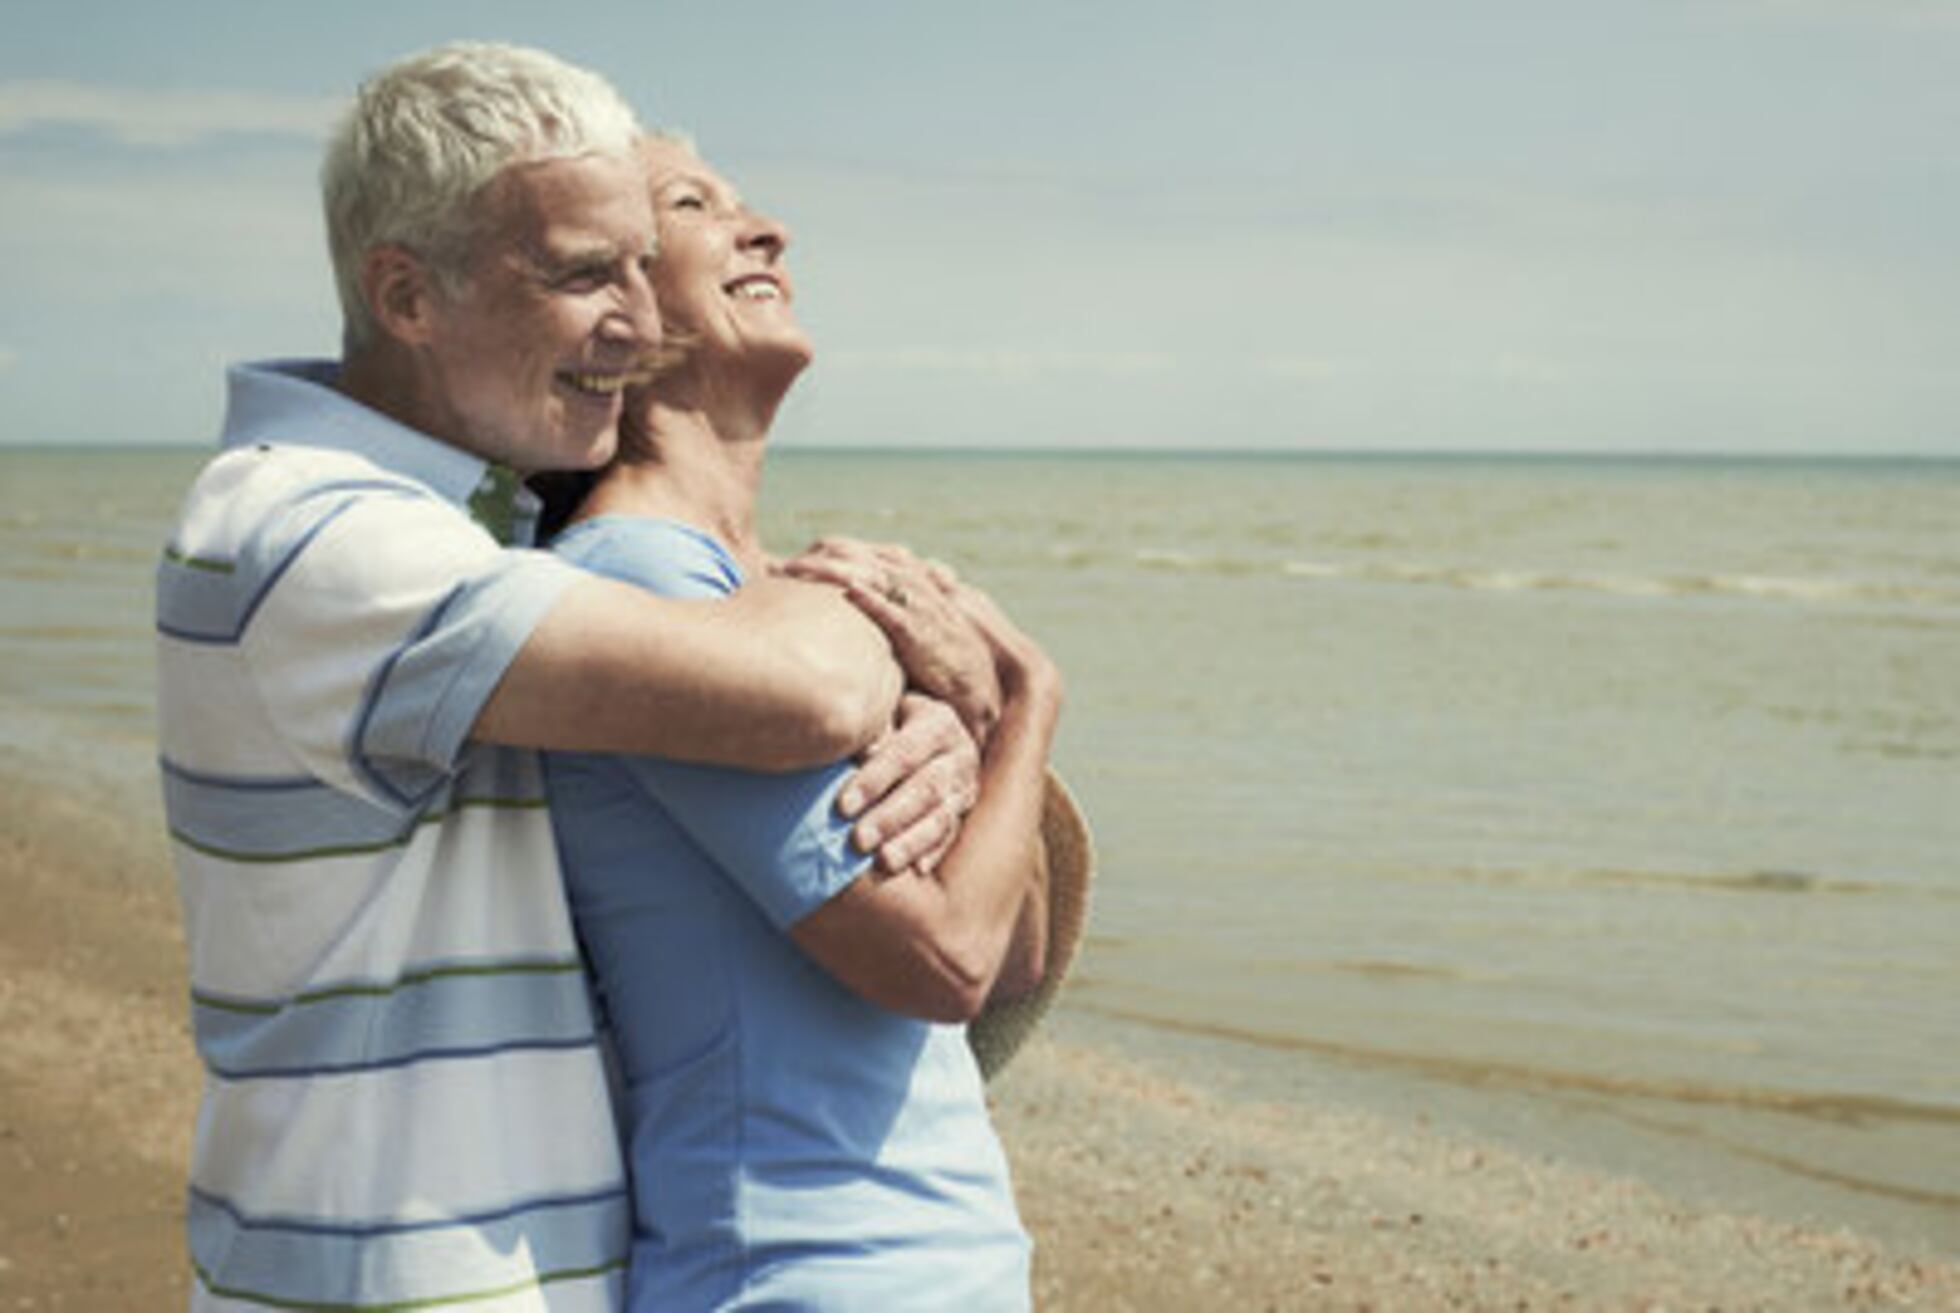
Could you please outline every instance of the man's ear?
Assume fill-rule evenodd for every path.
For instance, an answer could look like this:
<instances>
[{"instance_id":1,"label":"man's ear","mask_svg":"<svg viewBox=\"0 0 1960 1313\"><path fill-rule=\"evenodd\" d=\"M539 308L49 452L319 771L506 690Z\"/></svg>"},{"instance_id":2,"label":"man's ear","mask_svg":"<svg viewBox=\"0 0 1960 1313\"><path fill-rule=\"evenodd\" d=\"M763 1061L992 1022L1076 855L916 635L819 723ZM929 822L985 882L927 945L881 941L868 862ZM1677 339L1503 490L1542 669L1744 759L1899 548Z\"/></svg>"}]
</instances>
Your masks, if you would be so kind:
<instances>
[{"instance_id":1,"label":"man's ear","mask_svg":"<svg viewBox=\"0 0 1960 1313\"><path fill-rule=\"evenodd\" d=\"M396 244L384 244L371 248L362 259L361 288L372 318L386 335L410 346L426 344L433 329L440 293L431 270L421 258L407 248Z\"/></svg>"}]
</instances>

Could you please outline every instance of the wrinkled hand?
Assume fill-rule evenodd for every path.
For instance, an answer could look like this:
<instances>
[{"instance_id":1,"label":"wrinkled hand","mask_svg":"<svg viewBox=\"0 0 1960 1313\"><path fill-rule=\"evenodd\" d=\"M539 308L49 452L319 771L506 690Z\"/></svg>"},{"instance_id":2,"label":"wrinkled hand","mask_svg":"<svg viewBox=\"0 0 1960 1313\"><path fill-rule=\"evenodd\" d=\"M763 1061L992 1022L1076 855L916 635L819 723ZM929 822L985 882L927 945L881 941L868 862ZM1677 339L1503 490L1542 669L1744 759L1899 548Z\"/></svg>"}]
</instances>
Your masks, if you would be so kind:
<instances>
[{"instance_id":1,"label":"wrinkled hand","mask_svg":"<svg viewBox=\"0 0 1960 1313\"><path fill-rule=\"evenodd\" d=\"M861 817L853 829L853 839L862 851L876 853L880 867L894 873L916 866L932 871L957 839L960 821L979 798L980 751L958 716L945 702L917 694L907 694L902 700L894 728L866 751L859 767L840 791L838 807L846 817Z\"/></svg>"},{"instance_id":2,"label":"wrinkled hand","mask_svg":"<svg viewBox=\"0 0 1960 1313\"><path fill-rule=\"evenodd\" d=\"M780 567L792 576L842 586L851 601L885 632L912 686L951 705L974 738L983 744L1000 714L1001 692L992 643L976 626L959 595L962 589L952 571L941 563L923 560L901 546L834 537L821 540Z\"/></svg>"}]
</instances>

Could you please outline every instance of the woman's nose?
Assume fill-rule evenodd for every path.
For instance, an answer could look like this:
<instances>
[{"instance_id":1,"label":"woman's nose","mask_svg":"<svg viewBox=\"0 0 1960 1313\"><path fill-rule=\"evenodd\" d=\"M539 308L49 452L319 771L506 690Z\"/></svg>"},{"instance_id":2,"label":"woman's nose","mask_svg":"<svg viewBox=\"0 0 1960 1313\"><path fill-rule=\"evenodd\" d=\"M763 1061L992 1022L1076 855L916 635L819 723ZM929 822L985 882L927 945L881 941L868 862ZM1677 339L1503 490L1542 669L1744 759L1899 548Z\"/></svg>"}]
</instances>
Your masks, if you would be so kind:
<instances>
[{"instance_id":1,"label":"woman's nose","mask_svg":"<svg viewBox=\"0 0 1960 1313\"><path fill-rule=\"evenodd\" d=\"M749 210L746 215L746 226L740 237L740 244L745 248L767 250L773 256L780 257L787 249L790 243L790 232L785 224L771 216Z\"/></svg>"}]
</instances>

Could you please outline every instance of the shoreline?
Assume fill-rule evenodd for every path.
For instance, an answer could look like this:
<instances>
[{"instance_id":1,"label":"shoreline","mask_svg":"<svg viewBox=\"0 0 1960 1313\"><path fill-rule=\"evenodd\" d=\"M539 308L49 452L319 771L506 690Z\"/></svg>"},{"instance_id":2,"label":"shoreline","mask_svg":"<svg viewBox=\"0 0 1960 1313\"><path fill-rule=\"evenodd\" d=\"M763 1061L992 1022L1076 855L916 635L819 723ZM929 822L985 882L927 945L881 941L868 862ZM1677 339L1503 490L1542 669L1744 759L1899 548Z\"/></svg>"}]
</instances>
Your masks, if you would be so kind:
<instances>
[{"instance_id":1,"label":"shoreline","mask_svg":"<svg viewBox=\"0 0 1960 1313\"><path fill-rule=\"evenodd\" d=\"M1093 1038L1063 1005L991 1091L1035 1253L1036 1304L1045 1311L1191 1308L1352 1309L1960 1308L1960 1264L1844 1231L1828 1231L1685 1203L1636 1180L1432 1124L1424 1115L1321 1094L1281 1101L1204 1089ZM0 1158L14 1187L0 1194L0 1308L110 1312L182 1307L187 1283L181 1237L183 1178L199 1077L187 1030L177 909L145 758L90 756L88 743L33 748L0 736L0 825L0 1028Z\"/></svg>"},{"instance_id":2,"label":"shoreline","mask_svg":"<svg viewBox=\"0 0 1960 1313\"><path fill-rule=\"evenodd\" d=\"M1036 1289L1042 1309L1183 1308L1365 1309L1795 1309L1960 1308L1960 1265L1910 1246L1683 1200L1635 1177L1471 1132L1400 1105L1393 1111L1315 1096L1281 1101L1208 1091L1117 1051L1070 1042L1068 1017L1030 1043L1028 1068L1010 1068L997 1093L995 1115L1014 1162L1023 1212L1037 1245Z\"/></svg>"},{"instance_id":3,"label":"shoreline","mask_svg":"<svg viewBox=\"0 0 1960 1313\"><path fill-rule=\"evenodd\" d=\"M1943 1110L1845 1098L1732 1103L1704 1098L1700 1086L1681 1092L1642 1084L1546 1080L1544 1072L1392 1052L1348 1050L1339 1045L1266 1044L1228 1030L1134 1015L1104 1006L1090 977L1056 1028L1176 1080L1187 1079L1231 1104L1364 1109L1394 1125L1438 1126L1462 1141L1495 1145L1606 1177L1628 1177L1695 1211L1754 1217L1814 1231L1849 1231L1896 1252L1947 1261L1960 1257L1960 1198L1948 1183L1952 1117ZM1903 1166L1933 1189L1883 1178L1885 1171L1904 1177Z\"/></svg>"}]
</instances>

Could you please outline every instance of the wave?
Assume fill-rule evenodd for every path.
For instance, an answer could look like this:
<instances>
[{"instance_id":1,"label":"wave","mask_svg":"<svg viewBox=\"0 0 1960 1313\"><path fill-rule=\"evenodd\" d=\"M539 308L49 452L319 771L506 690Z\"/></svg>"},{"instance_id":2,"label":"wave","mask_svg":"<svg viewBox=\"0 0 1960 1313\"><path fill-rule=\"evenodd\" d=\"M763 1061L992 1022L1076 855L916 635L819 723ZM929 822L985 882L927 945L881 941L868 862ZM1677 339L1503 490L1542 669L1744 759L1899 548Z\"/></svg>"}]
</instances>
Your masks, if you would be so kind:
<instances>
[{"instance_id":1,"label":"wave","mask_svg":"<svg viewBox=\"0 0 1960 1313\"><path fill-rule=\"evenodd\" d=\"M1275 1050L1304 1053L1361 1066L1399 1071L1456 1084L1572 1100L1651 1131L1703 1142L1736 1155L1848 1190L1948 1210L1960 1210L1960 1193L1848 1171L1797 1155L1768 1124L1758 1123L1755 1133L1739 1134L1704 1116L1656 1115L1643 1109L1654 1104L1797 1117L1855 1131L1914 1124L1943 1137L1960 1126L1960 1107L1867 1094L1800 1091L1714 1082L1604 1074L1475 1058L1418 1053L1164 1016L1077 1000L1070 1007L1163 1031ZM1759 1143L1767 1130L1776 1147Z\"/></svg>"},{"instance_id":2,"label":"wave","mask_svg":"<svg viewBox=\"0 0 1960 1313\"><path fill-rule=\"evenodd\" d=\"M1727 597L1800 604L1903 604L1911 606L1960 607L1960 589L1892 581L1729 574L1626 575L1508 570L1401 563L1332 563L1291 561L1282 565L1281 573L1294 578L1341 579L1423 585L1492 592L1573 591L1639 598Z\"/></svg>"},{"instance_id":3,"label":"wave","mask_svg":"<svg viewBox=\"0 0 1960 1313\"><path fill-rule=\"evenodd\" d=\"M1510 569L1402 561L1312 560L1260 561L1232 555L1214 555L1145 547L1134 552L1131 563L1142 569L1219 575L1276 574L1300 580L1438 587L1469 591L1507 593L1566 591L1645 599L1730 598L1801 605L1878 605L1960 609L1960 588L1898 580L1779 576L1738 573L1623 574Z\"/></svg>"},{"instance_id":4,"label":"wave","mask_svg":"<svg viewBox=\"0 0 1960 1313\"><path fill-rule=\"evenodd\" d=\"M1379 1067L1396 1068L1461 1084L1596 1095L1771 1112L1853 1126L1875 1123L1913 1122L1960 1127L1960 1106L1857 1093L1805 1091L1656 1077L1639 1077L1550 1067L1475 1057L1412 1052L1229 1024L1170 1017L1076 998L1070 1005L1091 1013L1170 1032L1230 1041L1267 1049L1303 1052Z\"/></svg>"},{"instance_id":5,"label":"wave","mask_svg":"<svg viewBox=\"0 0 1960 1313\"><path fill-rule=\"evenodd\" d=\"M149 623L142 624L98 625L77 624L63 625L38 624L14 625L0 624L0 640L69 641L146 641L155 632Z\"/></svg>"},{"instance_id":6,"label":"wave","mask_svg":"<svg viewBox=\"0 0 1960 1313\"><path fill-rule=\"evenodd\" d=\"M1704 892L1785 895L1897 895L1903 893L1945 896L1948 890L1837 876L1797 869L1718 870L1698 872L1625 868L1523 869L1492 867L1451 867L1423 872L1447 881L1486 885L1579 888L1607 886L1658 888Z\"/></svg>"}]
</instances>

